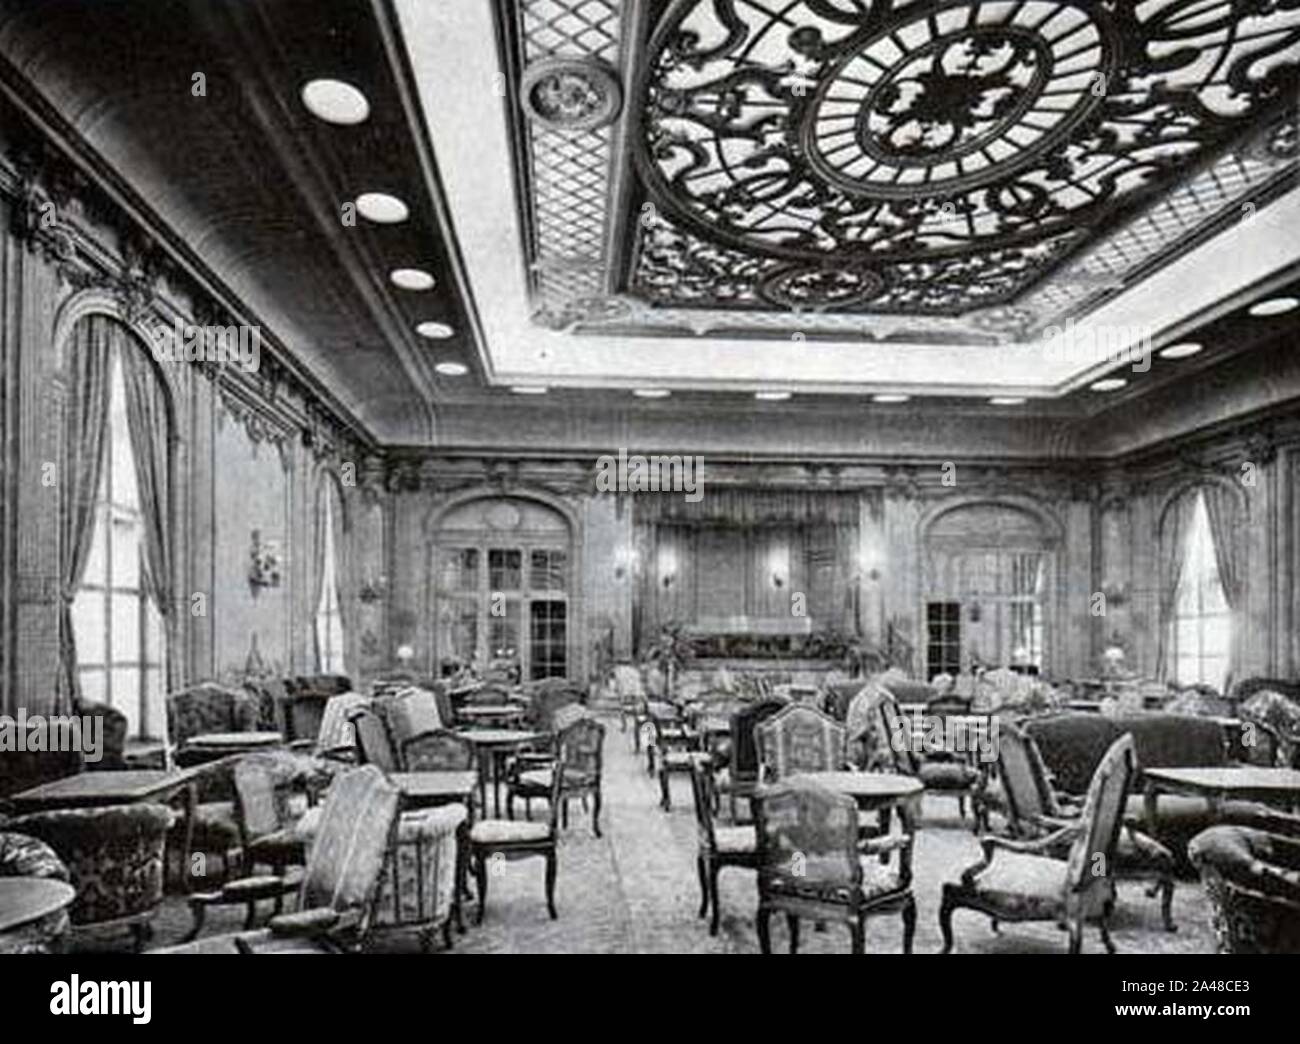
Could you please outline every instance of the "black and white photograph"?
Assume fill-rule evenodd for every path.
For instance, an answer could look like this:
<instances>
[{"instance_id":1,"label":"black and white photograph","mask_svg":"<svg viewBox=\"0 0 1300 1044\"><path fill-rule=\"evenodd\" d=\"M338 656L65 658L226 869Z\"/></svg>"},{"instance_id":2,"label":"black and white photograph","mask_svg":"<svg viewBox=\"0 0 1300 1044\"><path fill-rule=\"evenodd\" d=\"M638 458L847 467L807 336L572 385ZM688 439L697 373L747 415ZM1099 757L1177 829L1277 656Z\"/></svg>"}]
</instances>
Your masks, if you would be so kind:
<instances>
[{"instance_id":1,"label":"black and white photograph","mask_svg":"<svg viewBox=\"0 0 1300 1044\"><path fill-rule=\"evenodd\" d=\"M37 984L41 1012L148 1021L171 966L135 955L381 955L452 960L459 955L853 955L884 983L1024 981L1047 1004L1076 972L1022 958L1121 954L1098 970L1093 1014L1237 1018L1292 1002L1225 956L1300 952L1300 0L0 0L0 951ZM242 961L166 989L191 1006L278 978ZM284 994L312 1008L357 974L300 967ZM924 970L904 956L984 956Z\"/></svg>"}]
</instances>

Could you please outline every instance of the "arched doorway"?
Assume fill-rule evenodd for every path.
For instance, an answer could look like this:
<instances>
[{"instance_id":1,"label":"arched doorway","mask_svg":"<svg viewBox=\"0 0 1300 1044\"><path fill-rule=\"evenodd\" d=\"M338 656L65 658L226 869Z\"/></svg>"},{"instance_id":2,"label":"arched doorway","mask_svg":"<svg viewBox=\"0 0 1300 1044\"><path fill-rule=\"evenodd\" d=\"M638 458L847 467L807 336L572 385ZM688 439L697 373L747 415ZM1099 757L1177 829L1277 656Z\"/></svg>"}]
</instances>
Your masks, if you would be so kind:
<instances>
[{"instance_id":1,"label":"arched doorway","mask_svg":"<svg viewBox=\"0 0 1300 1044\"><path fill-rule=\"evenodd\" d=\"M923 564L922 571L925 676L966 671L976 666L991 667L1008 666L1034 672L1048 669L1059 535L1040 513L1025 505L1001 501L964 503L940 510L922 527Z\"/></svg>"},{"instance_id":2,"label":"arched doorway","mask_svg":"<svg viewBox=\"0 0 1300 1044\"><path fill-rule=\"evenodd\" d=\"M434 615L434 668L442 675L466 664L507 671L521 680L571 676L576 670L573 600L575 577L572 527L562 512L540 501L522 497L484 496L451 507L437 519L433 530L429 566L431 603Z\"/></svg>"}]
</instances>

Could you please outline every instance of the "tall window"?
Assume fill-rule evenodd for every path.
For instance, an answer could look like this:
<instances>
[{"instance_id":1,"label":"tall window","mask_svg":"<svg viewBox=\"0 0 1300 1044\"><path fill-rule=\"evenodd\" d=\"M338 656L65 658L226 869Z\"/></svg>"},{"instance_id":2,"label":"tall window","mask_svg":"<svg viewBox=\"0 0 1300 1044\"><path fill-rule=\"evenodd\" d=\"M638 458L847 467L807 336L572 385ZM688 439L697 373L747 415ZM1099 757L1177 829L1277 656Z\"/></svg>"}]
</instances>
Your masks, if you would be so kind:
<instances>
[{"instance_id":1,"label":"tall window","mask_svg":"<svg viewBox=\"0 0 1300 1044\"><path fill-rule=\"evenodd\" d=\"M1170 640L1175 679L1182 684L1208 684L1222 691L1228 675L1231 628L1230 615L1219 572L1204 496L1198 493L1187 538L1177 592Z\"/></svg>"},{"instance_id":2,"label":"tall window","mask_svg":"<svg viewBox=\"0 0 1300 1044\"><path fill-rule=\"evenodd\" d=\"M125 388L120 360L115 353L111 366L110 405L101 482L97 498L93 541L82 582L73 601L72 613L82 699L107 703L126 715L130 735L161 735L165 728L163 708L164 631L161 616L144 590L144 531L137 488L135 462L127 421Z\"/></svg>"},{"instance_id":3,"label":"tall window","mask_svg":"<svg viewBox=\"0 0 1300 1044\"><path fill-rule=\"evenodd\" d=\"M344 674L342 613L340 604L336 563L336 546L334 496L327 485L321 492L320 509L322 513L321 538L323 545L321 552L322 569L320 593L316 616L316 629L319 671L326 674Z\"/></svg>"}]
</instances>

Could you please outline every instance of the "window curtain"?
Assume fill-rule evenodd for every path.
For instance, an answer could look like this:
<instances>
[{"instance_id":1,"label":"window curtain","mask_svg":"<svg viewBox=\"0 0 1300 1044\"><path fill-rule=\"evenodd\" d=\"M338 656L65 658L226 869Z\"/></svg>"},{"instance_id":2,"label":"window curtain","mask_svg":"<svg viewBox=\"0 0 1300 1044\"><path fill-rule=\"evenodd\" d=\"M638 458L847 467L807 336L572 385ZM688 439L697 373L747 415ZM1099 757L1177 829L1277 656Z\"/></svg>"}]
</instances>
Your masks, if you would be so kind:
<instances>
[{"instance_id":1,"label":"window curtain","mask_svg":"<svg viewBox=\"0 0 1300 1044\"><path fill-rule=\"evenodd\" d=\"M1241 609L1245 569L1244 562L1244 542L1241 538L1240 503L1235 491L1225 486L1215 483L1206 485L1202 490L1204 496L1217 566L1227 605L1234 618L1234 632L1236 628L1236 616Z\"/></svg>"},{"instance_id":2,"label":"window curtain","mask_svg":"<svg viewBox=\"0 0 1300 1044\"><path fill-rule=\"evenodd\" d=\"M354 618L353 606L347 594L348 588L345 565L346 555L346 542L341 498L331 478L322 477L315 516L314 563L314 574L316 578L313 615L317 612L325 593L326 569L326 521L328 512L334 552L333 565L334 579L344 643L343 658L345 665L350 659L346 654L348 638L353 634ZM317 661L320 662L321 653L319 633L317 639Z\"/></svg>"},{"instance_id":3,"label":"window curtain","mask_svg":"<svg viewBox=\"0 0 1300 1044\"><path fill-rule=\"evenodd\" d=\"M56 684L56 704L59 712L69 711L80 693L72 606L91 551L96 519L96 500L101 481L110 395L110 376L115 347L124 340L122 328L107 316L95 315L81 319L74 327L68 357L69 382L64 412L59 482L59 531L61 596L59 641L60 669Z\"/></svg>"},{"instance_id":4,"label":"window curtain","mask_svg":"<svg viewBox=\"0 0 1300 1044\"><path fill-rule=\"evenodd\" d=\"M342 652L345 665L353 662L349 644L357 633L357 601L354 593L349 566L351 560L350 549L350 530L344 510L340 489L332 479L327 482L327 494L330 499L333 524L334 569L341 624L343 633Z\"/></svg>"},{"instance_id":5,"label":"window curtain","mask_svg":"<svg viewBox=\"0 0 1300 1044\"><path fill-rule=\"evenodd\" d=\"M1187 536L1189 532L1199 490L1193 489L1179 497L1168 506L1161 527L1159 545L1159 634L1158 677L1167 679L1172 669L1172 626L1177 600L1177 594L1185 557Z\"/></svg>"},{"instance_id":6,"label":"window curtain","mask_svg":"<svg viewBox=\"0 0 1300 1044\"><path fill-rule=\"evenodd\" d=\"M143 526L145 555L144 588L161 615L166 646L163 654L168 665L176 618L173 587L174 548L172 518L171 429L166 388L141 350L135 344L125 344L119 354L123 371L128 426L132 448Z\"/></svg>"}]
</instances>

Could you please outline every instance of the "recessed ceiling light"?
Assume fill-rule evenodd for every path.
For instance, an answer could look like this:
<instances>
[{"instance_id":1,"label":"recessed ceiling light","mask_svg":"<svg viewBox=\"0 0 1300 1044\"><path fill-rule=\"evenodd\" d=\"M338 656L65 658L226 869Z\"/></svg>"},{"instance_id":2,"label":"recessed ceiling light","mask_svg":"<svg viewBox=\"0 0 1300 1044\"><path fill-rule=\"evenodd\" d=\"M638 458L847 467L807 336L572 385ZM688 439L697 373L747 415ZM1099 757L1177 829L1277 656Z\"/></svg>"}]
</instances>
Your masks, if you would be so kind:
<instances>
[{"instance_id":1,"label":"recessed ceiling light","mask_svg":"<svg viewBox=\"0 0 1300 1044\"><path fill-rule=\"evenodd\" d=\"M447 361L436 364L435 369L437 373L447 376L461 376L468 373L468 366L458 362Z\"/></svg>"},{"instance_id":2,"label":"recessed ceiling light","mask_svg":"<svg viewBox=\"0 0 1300 1044\"><path fill-rule=\"evenodd\" d=\"M792 393L788 391L759 391L755 393L755 398L760 401L784 401L788 400L792 397Z\"/></svg>"},{"instance_id":3,"label":"recessed ceiling light","mask_svg":"<svg viewBox=\"0 0 1300 1044\"><path fill-rule=\"evenodd\" d=\"M429 273L421 269L409 268L394 269L390 274L391 281L400 288L413 291L423 291L431 289L435 286L435 278Z\"/></svg>"},{"instance_id":4,"label":"recessed ceiling light","mask_svg":"<svg viewBox=\"0 0 1300 1044\"><path fill-rule=\"evenodd\" d=\"M1183 359L1197 354L1203 350L1203 345L1192 342L1172 345L1163 349L1158 353L1160 357L1168 359Z\"/></svg>"},{"instance_id":5,"label":"recessed ceiling light","mask_svg":"<svg viewBox=\"0 0 1300 1044\"><path fill-rule=\"evenodd\" d=\"M1109 378L1098 381L1091 385L1091 390L1098 392L1108 392L1120 389L1127 385L1127 380L1122 378Z\"/></svg>"},{"instance_id":6,"label":"recessed ceiling light","mask_svg":"<svg viewBox=\"0 0 1300 1044\"><path fill-rule=\"evenodd\" d=\"M898 394L878 394L873 396L873 402L881 404L895 404L908 402L912 398L908 395Z\"/></svg>"},{"instance_id":7,"label":"recessed ceiling light","mask_svg":"<svg viewBox=\"0 0 1300 1044\"><path fill-rule=\"evenodd\" d=\"M666 389L645 388L647 389L635 389L633 392L634 396L647 399L656 399L665 398L670 395L670 391Z\"/></svg>"},{"instance_id":8,"label":"recessed ceiling light","mask_svg":"<svg viewBox=\"0 0 1300 1044\"><path fill-rule=\"evenodd\" d=\"M1015 406L1024 405L1028 400L1023 397L1000 396L991 398L989 401L991 405L1000 406Z\"/></svg>"},{"instance_id":9,"label":"recessed ceiling light","mask_svg":"<svg viewBox=\"0 0 1300 1044\"><path fill-rule=\"evenodd\" d=\"M543 385L513 385L510 390L515 394L520 395L542 395L548 392L548 387Z\"/></svg>"},{"instance_id":10,"label":"recessed ceiling light","mask_svg":"<svg viewBox=\"0 0 1300 1044\"><path fill-rule=\"evenodd\" d=\"M311 113L324 121L341 125L354 125L366 121L370 111L369 103L362 92L348 83L333 79L316 79L305 84L301 91L301 97L304 104Z\"/></svg>"},{"instance_id":11,"label":"recessed ceiling light","mask_svg":"<svg viewBox=\"0 0 1300 1044\"><path fill-rule=\"evenodd\" d=\"M358 196L355 201L357 211L366 219L375 223L390 224L404 222L409 216L409 209L403 201L389 194L369 191Z\"/></svg>"},{"instance_id":12,"label":"recessed ceiling light","mask_svg":"<svg viewBox=\"0 0 1300 1044\"><path fill-rule=\"evenodd\" d=\"M1260 302L1250 308L1249 315L1256 317L1269 317L1284 314L1300 307L1300 300L1295 297L1280 297Z\"/></svg>"},{"instance_id":13,"label":"recessed ceiling light","mask_svg":"<svg viewBox=\"0 0 1300 1044\"><path fill-rule=\"evenodd\" d=\"M433 321L420 322L416 327L416 331L420 336L431 339L446 339L453 336L454 330L445 323Z\"/></svg>"}]
</instances>

